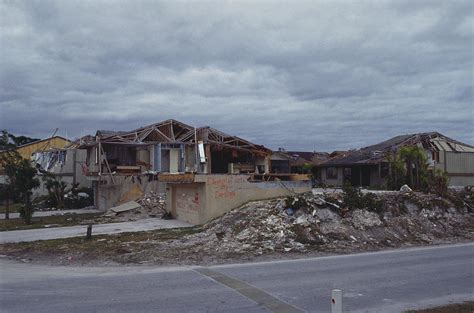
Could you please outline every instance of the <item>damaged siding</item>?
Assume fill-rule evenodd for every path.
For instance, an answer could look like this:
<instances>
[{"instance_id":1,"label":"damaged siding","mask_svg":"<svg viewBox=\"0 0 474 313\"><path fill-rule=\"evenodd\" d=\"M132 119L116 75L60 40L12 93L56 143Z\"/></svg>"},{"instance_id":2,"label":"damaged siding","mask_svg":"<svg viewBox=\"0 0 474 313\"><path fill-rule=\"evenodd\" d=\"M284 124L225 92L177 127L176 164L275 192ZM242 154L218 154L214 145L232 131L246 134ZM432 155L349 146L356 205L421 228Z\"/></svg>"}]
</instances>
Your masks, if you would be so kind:
<instances>
[{"instance_id":1,"label":"damaged siding","mask_svg":"<svg viewBox=\"0 0 474 313\"><path fill-rule=\"evenodd\" d=\"M446 152L446 162L447 166L446 171L449 173L465 173L474 174L474 153L465 152L461 153L451 152Z\"/></svg>"},{"instance_id":2,"label":"damaged siding","mask_svg":"<svg viewBox=\"0 0 474 313\"><path fill-rule=\"evenodd\" d=\"M474 152L464 152L460 153L454 152L445 152L446 162L446 171L449 177L449 184L452 186L474 186Z\"/></svg>"}]
</instances>

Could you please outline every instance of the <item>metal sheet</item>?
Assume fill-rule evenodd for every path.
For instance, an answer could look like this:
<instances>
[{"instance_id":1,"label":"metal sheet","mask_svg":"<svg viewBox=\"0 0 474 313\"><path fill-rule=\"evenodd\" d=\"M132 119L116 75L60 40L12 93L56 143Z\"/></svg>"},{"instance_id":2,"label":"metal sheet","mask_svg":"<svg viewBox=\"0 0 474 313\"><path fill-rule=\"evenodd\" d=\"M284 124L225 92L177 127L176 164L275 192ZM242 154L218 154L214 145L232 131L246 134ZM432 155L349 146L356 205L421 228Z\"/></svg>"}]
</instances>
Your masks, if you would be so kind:
<instances>
[{"instance_id":1,"label":"metal sheet","mask_svg":"<svg viewBox=\"0 0 474 313\"><path fill-rule=\"evenodd\" d=\"M449 145L445 142L441 141L439 141L439 143L443 148L444 150L449 152L453 151Z\"/></svg>"},{"instance_id":2,"label":"metal sheet","mask_svg":"<svg viewBox=\"0 0 474 313\"><path fill-rule=\"evenodd\" d=\"M441 145L439 141L436 140L432 140L432 143L441 151L445 151L445 148Z\"/></svg>"},{"instance_id":3,"label":"metal sheet","mask_svg":"<svg viewBox=\"0 0 474 313\"><path fill-rule=\"evenodd\" d=\"M199 143L198 141L198 150L201 164L202 163L206 163L206 158L204 148L204 144L201 140Z\"/></svg>"}]
</instances>

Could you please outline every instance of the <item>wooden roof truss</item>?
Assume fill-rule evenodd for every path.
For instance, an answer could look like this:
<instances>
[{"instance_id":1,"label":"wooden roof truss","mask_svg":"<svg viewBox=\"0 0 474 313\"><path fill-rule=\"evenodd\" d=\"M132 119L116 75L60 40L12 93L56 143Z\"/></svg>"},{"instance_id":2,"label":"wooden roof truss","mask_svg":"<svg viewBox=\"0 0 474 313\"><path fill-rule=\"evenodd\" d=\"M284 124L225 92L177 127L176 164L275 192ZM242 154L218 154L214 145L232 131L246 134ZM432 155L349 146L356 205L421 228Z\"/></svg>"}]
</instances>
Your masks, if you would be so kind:
<instances>
[{"instance_id":1,"label":"wooden roof truss","mask_svg":"<svg viewBox=\"0 0 474 313\"><path fill-rule=\"evenodd\" d=\"M197 141L202 141L209 144L246 151L251 153L264 154L268 154L272 151L263 146L254 144L239 137L229 135L211 127L205 127L195 128L175 120L170 119L162 122L139 128L129 132L120 132L98 131L95 137L88 136L81 138L81 145L85 146L96 145L99 141L103 144L145 145L156 143L178 143L193 144Z\"/></svg>"}]
</instances>

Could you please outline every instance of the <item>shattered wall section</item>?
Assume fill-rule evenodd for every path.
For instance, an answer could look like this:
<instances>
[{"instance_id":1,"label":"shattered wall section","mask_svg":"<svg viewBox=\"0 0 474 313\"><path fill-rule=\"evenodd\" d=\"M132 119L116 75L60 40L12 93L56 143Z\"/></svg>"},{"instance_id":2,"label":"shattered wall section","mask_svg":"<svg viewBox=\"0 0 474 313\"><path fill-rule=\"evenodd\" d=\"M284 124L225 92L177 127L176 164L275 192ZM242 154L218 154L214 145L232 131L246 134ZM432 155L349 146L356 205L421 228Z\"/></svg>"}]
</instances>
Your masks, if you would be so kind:
<instances>
[{"instance_id":1,"label":"shattered wall section","mask_svg":"<svg viewBox=\"0 0 474 313\"><path fill-rule=\"evenodd\" d=\"M56 150L37 153L32 157L33 162L36 162L37 166L40 166L42 171L46 171L56 176L61 178L61 180L67 183L69 188L74 184L78 184L78 187L91 187L92 183L86 178L87 167L86 163L87 151L83 149L69 149L67 150ZM48 193L45 187L42 179L40 179L40 187L34 190L34 196L45 195Z\"/></svg>"},{"instance_id":2,"label":"shattered wall section","mask_svg":"<svg viewBox=\"0 0 474 313\"><path fill-rule=\"evenodd\" d=\"M132 175L128 176L114 176L115 185L111 180L110 177L102 177L103 182L100 186L97 181L94 188L95 196L94 204L100 211L105 211L112 207L134 200L135 201L142 198L146 194L152 191L156 193L161 193L165 192L166 184L150 178L150 175Z\"/></svg>"}]
</instances>

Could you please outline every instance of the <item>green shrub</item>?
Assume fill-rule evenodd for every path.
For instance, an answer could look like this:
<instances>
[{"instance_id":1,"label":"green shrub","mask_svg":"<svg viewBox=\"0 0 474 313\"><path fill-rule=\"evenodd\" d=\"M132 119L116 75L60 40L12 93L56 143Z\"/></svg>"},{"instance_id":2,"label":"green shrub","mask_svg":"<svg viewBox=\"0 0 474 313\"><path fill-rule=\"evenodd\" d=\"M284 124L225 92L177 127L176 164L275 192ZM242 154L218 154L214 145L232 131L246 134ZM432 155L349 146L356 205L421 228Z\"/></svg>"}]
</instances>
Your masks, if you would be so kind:
<instances>
[{"instance_id":1,"label":"green shrub","mask_svg":"<svg viewBox=\"0 0 474 313\"><path fill-rule=\"evenodd\" d=\"M363 194L359 189L355 188L349 184L346 184L343 188L343 201L344 205L350 209L366 209L374 212L381 213L383 206L383 201L378 199L378 197L373 193Z\"/></svg>"},{"instance_id":2,"label":"green shrub","mask_svg":"<svg viewBox=\"0 0 474 313\"><path fill-rule=\"evenodd\" d=\"M430 171L429 171L427 179L427 187L426 185L425 191L433 193L443 197L447 196L448 192L449 177L448 177L446 173L438 169Z\"/></svg>"},{"instance_id":3,"label":"green shrub","mask_svg":"<svg viewBox=\"0 0 474 313\"><path fill-rule=\"evenodd\" d=\"M66 208L71 209L78 209L93 205L93 195L92 188L87 188L83 187L81 188L73 187L64 197L64 204Z\"/></svg>"},{"instance_id":4,"label":"green shrub","mask_svg":"<svg viewBox=\"0 0 474 313\"><path fill-rule=\"evenodd\" d=\"M47 203L50 206L62 209L64 206L64 201L65 195L68 191L66 182L62 181L61 177L59 177L49 173L45 173L42 179L48 192L48 196Z\"/></svg>"}]
</instances>

